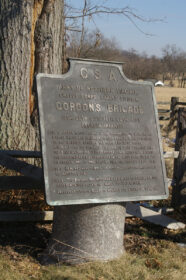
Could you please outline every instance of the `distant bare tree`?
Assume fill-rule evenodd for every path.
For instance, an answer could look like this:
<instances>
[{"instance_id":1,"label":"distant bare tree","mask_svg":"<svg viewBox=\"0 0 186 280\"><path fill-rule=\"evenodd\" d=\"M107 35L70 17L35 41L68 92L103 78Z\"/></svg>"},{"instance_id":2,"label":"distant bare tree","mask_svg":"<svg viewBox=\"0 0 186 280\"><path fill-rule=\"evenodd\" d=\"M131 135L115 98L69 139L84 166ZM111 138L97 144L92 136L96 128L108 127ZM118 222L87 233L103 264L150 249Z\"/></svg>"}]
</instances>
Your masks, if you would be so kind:
<instances>
[{"instance_id":1,"label":"distant bare tree","mask_svg":"<svg viewBox=\"0 0 186 280\"><path fill-rule=\"evenodd\" d=\"M162 49L163 57L162 61L164 66L164 71L165 73L169 73L170 81L171 84L173 84L173 81L177 76L180 80L179 86L183 86L184 83L183 82L185 77L186 67L186 53L184 52L179 48L175 45L167 45Z\"/></svg>"},{"instance_id":2,"label":"distant bare tree","mask_svg":"<svg viewBox=\"0 0 186 280\"><path fill-rule=\"evenodd\" d=\"M121 50L118 45L118 44L114 38L113 39L109 39L105 38L105 36L99 32L99 34L96 29L95 31L89 32L85 31L84 40L83 44L81 47L81 57L84 58L88 58L104 60L118 60L122 61L123 57ZM70 56L78 57L80 34L74 33L70 36L69 45L67 48L67 54Z\"/></svg>"},{"instance_id":3,"label":"distant bare tree","mask_svg":"<svg viewBox=\"0 0 186 280\"><path fill-rule=\"evenodd\" d=\"M96 22L95 17L99 15L118 15L122 16L126 18L141 32L146 35L153 35L146 32L139 27L139 21L145 22L149 22L164 21L161 19L150 18L146 18L143 16L139 15L135 9L128 6L124 6L120 8L114 8L107 5L106 0L99 1L99 4L96 4L96 1L90 0L83 0L79 3L80 5L79 9L69 4L69 0L65 2L65 8L66 6L65 12L66 32L71 31L79 32L79 45L76 54L77 58L78 57L82 56L82 51L86 33L86 28L85 28L87 21L91 21L94 23ZM99 45L100 37L100 33L97 28L97 39L95 43ZM67 39L70 35L66 35Z\"/></svg>"}]
</instances>

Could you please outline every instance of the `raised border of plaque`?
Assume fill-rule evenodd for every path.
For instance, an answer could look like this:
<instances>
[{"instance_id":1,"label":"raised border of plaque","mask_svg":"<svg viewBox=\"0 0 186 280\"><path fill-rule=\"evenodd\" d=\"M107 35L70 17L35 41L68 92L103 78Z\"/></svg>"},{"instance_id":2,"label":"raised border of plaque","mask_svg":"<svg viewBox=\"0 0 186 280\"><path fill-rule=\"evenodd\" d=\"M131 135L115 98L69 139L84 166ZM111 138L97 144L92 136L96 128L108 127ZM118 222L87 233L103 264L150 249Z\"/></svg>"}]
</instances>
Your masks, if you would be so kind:
<instances>
[{"instance_id":1,"label":"raised border of plaque","mask_svg":"<svg viewBox=\"0 0 186 280\"><path fill-rule=\"evenodd\" d=\"M48 204L53 206L62 205L117 202L160 199L168 198L168 189L164 162L156 103L153 84L149 82L142 82L132 81L126 78L123 72L122 63L114 62L69 58L70 70L65 75L38 74L36 78L37 86L41 141L46 200Z\"/></svg>"}]
</instances>

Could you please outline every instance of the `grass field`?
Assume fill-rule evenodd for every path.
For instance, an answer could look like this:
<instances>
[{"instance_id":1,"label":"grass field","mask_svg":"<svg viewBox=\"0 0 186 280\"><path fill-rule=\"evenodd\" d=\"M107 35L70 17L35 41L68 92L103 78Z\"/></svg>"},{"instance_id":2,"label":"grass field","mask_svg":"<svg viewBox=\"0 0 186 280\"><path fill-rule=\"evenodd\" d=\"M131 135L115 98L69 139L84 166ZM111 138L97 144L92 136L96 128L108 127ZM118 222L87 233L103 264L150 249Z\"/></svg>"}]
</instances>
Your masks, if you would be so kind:
<instances>
[{"instance_id":1,"label":"grass field","mask_svg":"<svg viewBox=\"0 0 186 280\"><path fill-rule=\"evenodd\" d=\"M157 102L165 101L166 102L170 102L172 96L173 97L178 97L185 102L186 102L186 88L181 88L161 87L157 87L156 86L155 91Z\"/></svg>"},{"instance_id":2,"label":"grass field","mask_svg":"<svg viewBox=\"0 0 186 280\"><path fill-rule=\"evenodd\" d=\"M162 251L158 252L159 251L149 253L148 256L142 256L128 254L128 253L119 260L104 264L102 263L89 264L73 267L63 266L59 267L55 266L46 268L41 267L27 258L23 258L15 267L15 262L11 261L7 256L2 256L3 260L0 259L1 263L1 280L24 280L28 279L49 280L126 280L145 280L168 280L172 279L176 280L185 279L186 271L184 265L185 260L180 250L173 248L166 250L162 255ZM171 250L174 250L175 259L170 258ZM150 249L154 251L154 247Z\"/></svg>"},{"instance_id":3,"label":"grass field","mask_svg":"<svg viewBox=\"0 0 186 280\"><path fill-rule=\"evenodd\" d=\"M22 224L5 224L1 225L0 236L1 241L0 252L0 280L27 280L31 279L40 280L171 280L185 280L186 272L186 268L185 264L186 258L186 248L182 248L182 243L186 243L186 239L184 231L170 231L134 218L126 220L126 226L124 242L125 242L126 253L120 259L104 263L100 262L90 263L75 266L61 265L54 265L46 267L40 265L37 259L37 254L42 252L46 244L46 239L48 239L51 231L51 224L44 225L27 223L26 225ZM4 243L2 243L2 233L4 229Z\"/></svg>"},{"instance_id":4,"label":"grass field","mask_svg":"<svg viewBox=\"0 0 186 280\"><path fill-rule=\"evenodd\" d=\"M131 219L126 219L126 226L124 240L126 252L121 259L104 263L98 262L72 266L63 265L41 266L37 259L37 257L45 248L51 233L52 224L30 223L1 223L0 230L0 280L27 280L31 279L40 280L171 280L186 280L186 249L183 244L186 244L186 230L174 231L147 223L137 218ZM170 101L171 97L174 96L186 101L186 89L172 88L165 87L155 89L157 102L164 101ZM171 127L170 131L166 130L168 122L163 122L162 135L164 150L174 150L174 145L170 146L168 140L172 140L175 136L175 127ZM166 160L167 171L170 178L173 167L173 160ZM186 223L186 217L181 213L175 212L171 215L181 221ZM169 205L169 201L155 202L162 206ZM33 199L38 203L36 200L37 192L34 192ZM168 109L170 105L166 105ZM33 207L37 208L37 204Z\"/></svg>"}]
</instances>

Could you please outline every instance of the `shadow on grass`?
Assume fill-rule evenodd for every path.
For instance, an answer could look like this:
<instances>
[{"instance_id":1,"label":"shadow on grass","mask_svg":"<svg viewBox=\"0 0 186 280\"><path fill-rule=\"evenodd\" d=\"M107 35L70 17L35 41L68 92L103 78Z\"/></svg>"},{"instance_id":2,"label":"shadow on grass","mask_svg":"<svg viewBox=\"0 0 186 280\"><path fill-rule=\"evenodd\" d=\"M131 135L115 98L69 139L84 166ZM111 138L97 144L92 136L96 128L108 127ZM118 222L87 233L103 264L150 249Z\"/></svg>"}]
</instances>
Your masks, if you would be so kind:
<instances>
[{"instance_id":1,"label":"shadow on grass","mask_svg":"<svg viewBox=\"0 0 186 280\"><path fill-rule=\"evenodd\" d=\"M11 247L14 251L20 254L25 255L29 255L32 257L37 259L38 254L40 253L46 248L48 240L49 240L51 232L51 223L27 223L29 222L24 223L22 222L16 223L10 222L12 223L0 223L0 249L7 251L6 250Z\"/></svg>"},{"instance_id":2,"label":"shadow on grass","mask_svg":"<svg viewBox=\"0 0 186 280\"><path fill-rule=\"evenodd\" d=\"M48 241L51 235L52 223L42 223L20 222L15 223L11 222L12 223L0 223L0 250L6 251L9 253L10 249L15 252L21 255L27 255L34 258L34 259L38 260L38 256L42 253L47 246ZM126 219L125 234L124 233L125 244L125 249L131 253L141 254L144 248L151 246L158 246L158 243L162 241L168 241L176 243L186 243L186 230L173 231L138 219Z\"/></svg>"}]
</instances>

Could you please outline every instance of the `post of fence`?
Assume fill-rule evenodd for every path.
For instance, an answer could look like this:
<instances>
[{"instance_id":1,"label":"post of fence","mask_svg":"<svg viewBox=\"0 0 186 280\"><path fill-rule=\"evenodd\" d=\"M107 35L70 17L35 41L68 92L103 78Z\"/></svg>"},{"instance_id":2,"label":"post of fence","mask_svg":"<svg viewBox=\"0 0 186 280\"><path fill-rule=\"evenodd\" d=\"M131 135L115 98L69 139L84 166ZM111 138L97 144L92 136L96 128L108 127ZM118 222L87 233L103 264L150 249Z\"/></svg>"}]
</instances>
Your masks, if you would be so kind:
<instances>
[{"instance_id":1,"label":"post of fence","mask_svg":"<svg viewBox=\"0 0 186 280\"><path fill-rule=\"evenodd\" d=\"M177 111L178 107L179 98L177 97L171 97L170 113L170 117L171 119L174 118Z\"/></svg>"},{"instance_id":2,"label":"post of fence","mask_svg":"<svg viewBox=\"0 0 186 280\"><path fill-rule=\"evenodd\" d=\"M172 197L172 203L173 207L182 209L182 210L186 211L186 131L186 108L179 108L178 113L178 120L176 137L175 150L179 151L179 155L178 159L175 159L174 164L174 179L177 183L173 186Z\"/></svg>"},{"instance_id":3,"label":"post of fence","mask_svg":"<svg viewBox=\"0 0 186 280\"><path fill-rule=\"evenodd\" d=\"M171 126L172 127L173 126L175 121L177 118L177 114L178 108L179 98L177 97L171 97L170 112L170 121L168 126L169 130Z\"/></svg>"}]
</instances>

